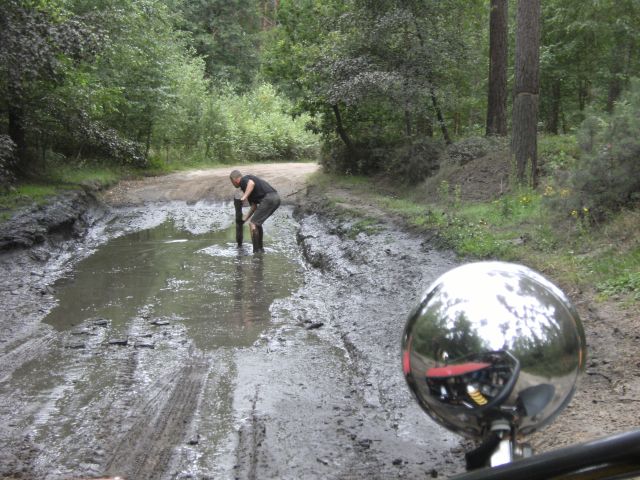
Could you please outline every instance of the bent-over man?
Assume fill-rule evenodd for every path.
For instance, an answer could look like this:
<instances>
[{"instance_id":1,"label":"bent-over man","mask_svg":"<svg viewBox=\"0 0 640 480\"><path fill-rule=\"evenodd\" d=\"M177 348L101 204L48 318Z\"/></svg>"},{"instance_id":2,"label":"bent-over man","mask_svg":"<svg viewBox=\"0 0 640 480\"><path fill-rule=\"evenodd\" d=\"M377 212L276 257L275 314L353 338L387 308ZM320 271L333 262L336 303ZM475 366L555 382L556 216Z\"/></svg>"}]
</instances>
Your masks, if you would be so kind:
<instances>
[{"instance_id":1,"label":"bent-over man","mask_svg":"<svg viewBox=\"0 0 640 480\"><path fill-rule=\"evenodd\" d=\"M243 191L243 196L239 199L243 202L248 199L250 206L249 212L242 219L244 223L250 219L249 224L254 253L260 252L264 252L263 243L263 230L262 225L274 212L280 205L280 198L276 190L266 181L256 176L249 174L243 176L239 170L233 170L230 174L230 179L233 185Z\"/></svg>"}]
</instances>

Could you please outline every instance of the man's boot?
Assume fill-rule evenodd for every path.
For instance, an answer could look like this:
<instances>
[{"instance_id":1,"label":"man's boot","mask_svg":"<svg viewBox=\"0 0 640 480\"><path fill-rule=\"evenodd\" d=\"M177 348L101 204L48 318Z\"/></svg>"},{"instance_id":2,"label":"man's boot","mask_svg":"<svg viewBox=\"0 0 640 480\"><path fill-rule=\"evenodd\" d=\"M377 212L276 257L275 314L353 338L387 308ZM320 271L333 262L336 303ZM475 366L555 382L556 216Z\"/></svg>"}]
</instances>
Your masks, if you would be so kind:
<instances>
[{"instance_id":1,"label":"man's boot","mask_svg":"<svg viewBox=\"0 0 640 480\"><path fill-rule=\"evenodd\" d=\"M257 228L258 234L258 245L259 251L264 252L263 241L263 228L262 226L258 226Z\"/></svg>"},{"instance_id":2,"label":"man's boot","mask_svg":"<svg viewBox=\"0 0 640 480\"><path fill-rule=\"evenodd\" d=\"M260 234L259 230L260 226L255 228L251 229L251 234L253 249L253 253L257 253L261 251L260 246Z\"/></svg>"}]
</instances>

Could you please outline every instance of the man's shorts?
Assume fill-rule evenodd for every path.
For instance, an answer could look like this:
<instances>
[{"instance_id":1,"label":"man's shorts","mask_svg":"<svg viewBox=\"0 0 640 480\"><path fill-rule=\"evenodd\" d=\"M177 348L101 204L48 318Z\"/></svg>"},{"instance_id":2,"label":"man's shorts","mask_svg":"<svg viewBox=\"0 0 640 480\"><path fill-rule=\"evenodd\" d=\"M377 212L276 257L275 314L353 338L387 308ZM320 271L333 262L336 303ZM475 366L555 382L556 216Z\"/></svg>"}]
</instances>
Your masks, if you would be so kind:
<instances>
[{"instance_id":1,"label":"man's shorts","mask_svg":"<svg viewBox=\"0 0 640 480\"><path fill-rule=\"evenodd\" d=\"M249 221L257 226L261 226L273 213L280 205L280 198L277 192L271 192L266 194L262 201L258 205L257 209L251 217Z\"/></svg>"}]
</instances>

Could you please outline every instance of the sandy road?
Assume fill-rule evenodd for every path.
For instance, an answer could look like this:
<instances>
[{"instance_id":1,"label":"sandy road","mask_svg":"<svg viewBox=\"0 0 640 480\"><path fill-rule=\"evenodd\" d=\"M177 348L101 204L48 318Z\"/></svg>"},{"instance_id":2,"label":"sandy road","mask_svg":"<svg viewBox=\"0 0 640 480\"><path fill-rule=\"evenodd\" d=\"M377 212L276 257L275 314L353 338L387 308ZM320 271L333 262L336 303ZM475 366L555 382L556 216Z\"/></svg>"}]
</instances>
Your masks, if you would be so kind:
<instances>
[{"instance_id":1,"label":"sandy road","mask_svg":"<svg viewBox=\"0 0 640 480\"><path fill-rule=\"evenodd\" d=\"M157 202L177 200L192 202L203 200L225 200L233 197L234 189L229 180L229 173L234 169L238 169L244 174L250 173L262 177L274 186L278 191L284 203L291 203L296 195L303 192L305 185L306 178L319 169L319 165L315 163L278 163L276 164L230 165L229 167L181 172L159 177L151 177L139 180L133 180L123 181L105 193L104 200L111 205L139 204L149 202Z\"/></svg>"}]
</instances>

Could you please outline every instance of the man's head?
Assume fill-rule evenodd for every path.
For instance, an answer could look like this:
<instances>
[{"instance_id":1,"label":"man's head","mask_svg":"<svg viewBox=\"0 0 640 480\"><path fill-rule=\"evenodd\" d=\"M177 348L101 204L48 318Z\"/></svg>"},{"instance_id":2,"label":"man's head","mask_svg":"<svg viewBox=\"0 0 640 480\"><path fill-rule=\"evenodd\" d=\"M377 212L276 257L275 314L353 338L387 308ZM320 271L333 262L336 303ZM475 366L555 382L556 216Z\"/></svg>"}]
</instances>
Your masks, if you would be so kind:
<instances>
[{"instance_id":1,"label":"man's head","mask_svg":"<svg viewBox=\"0 0 640 480\"><path fill-rule=\"evenodd\" d=\"M230 174L230 179L232 183L235 187L239 187L242 176L241 172L238 170L233 170Z\"/></svg>"}]
</instances>

